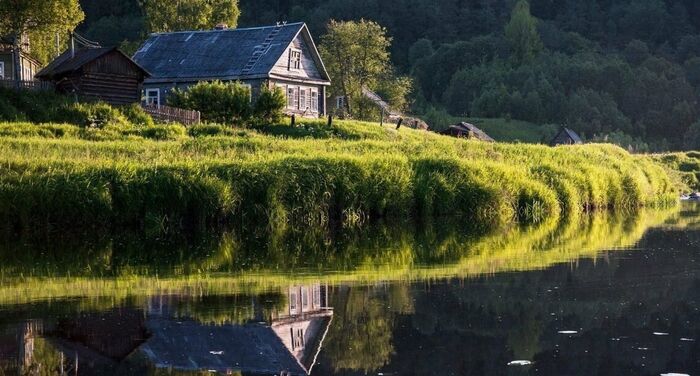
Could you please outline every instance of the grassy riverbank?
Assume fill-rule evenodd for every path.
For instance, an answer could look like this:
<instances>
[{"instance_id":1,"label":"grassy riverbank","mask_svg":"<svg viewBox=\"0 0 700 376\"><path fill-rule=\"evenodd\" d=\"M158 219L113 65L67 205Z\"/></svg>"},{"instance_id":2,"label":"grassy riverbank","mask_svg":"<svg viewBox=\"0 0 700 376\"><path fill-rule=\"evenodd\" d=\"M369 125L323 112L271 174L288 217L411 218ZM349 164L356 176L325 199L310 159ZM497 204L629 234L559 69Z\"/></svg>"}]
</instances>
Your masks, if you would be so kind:
<instances>
[{"instance_id":1,"label":"grassy riverbank","mask_svg":"<svg viewBox=\"0 0 700 376\"><path fill-rule=\"evenodd\" d=\"M70 125L0 124L0 226L17 230L36 228L69 228L122 225L139 227L149 231L167 231L241 220L283 226L287 223L324 224L334 221L350 224L374 218L432 217L458 214L476 223L489 224L513 221L530 222L595 208L627 208L669 202L676 198L678 184L651 158L634 156L615 146L598 145L552 148L538 145L477 143L409 129L396 130L370 123L336 121L332 129L320 121L307 121L299 127L269 126L254 130L236 130L215 126L200 126L186 130L177 126L106 126L101 129L87 129Z\"/></svg>"}]
</instances>

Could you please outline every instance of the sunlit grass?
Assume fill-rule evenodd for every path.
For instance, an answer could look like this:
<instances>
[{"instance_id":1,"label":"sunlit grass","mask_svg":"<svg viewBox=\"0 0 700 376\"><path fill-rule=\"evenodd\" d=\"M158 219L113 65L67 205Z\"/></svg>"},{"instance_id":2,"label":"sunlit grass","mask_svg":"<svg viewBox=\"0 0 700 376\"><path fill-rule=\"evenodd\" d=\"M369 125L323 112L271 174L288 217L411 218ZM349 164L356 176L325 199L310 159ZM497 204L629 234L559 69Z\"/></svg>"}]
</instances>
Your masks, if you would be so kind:
<instances>
[{"instance_id":1,"label":"sunlit grass","mask_svg":"<svg viewBox=\"0 0 700 376\"><path fill-rule=\"evenodd\" d=\"M222 130L221 136L179 137L173 140L156 141L136 136L111 138L108 133L98 141L86 140L69 125L0 124L0 225L16 229L43 227L131 225L158 232L244 219L278 226L292 221L316 225L330 221L353 222L382 217L431 217L456 214L481 223L533 222L592 209L632 208L675 201L680 185L652 158L631 155L616 146L592 145L552 148L540 145L490 144L455 139L423 131L348 121L336 121L331 129L321 120L308 120L295 129L283 124L252 130ZM57 139L55 128L63 129ZM37 126L41 131L25 130Z\"/></svg>"}]
</instances>

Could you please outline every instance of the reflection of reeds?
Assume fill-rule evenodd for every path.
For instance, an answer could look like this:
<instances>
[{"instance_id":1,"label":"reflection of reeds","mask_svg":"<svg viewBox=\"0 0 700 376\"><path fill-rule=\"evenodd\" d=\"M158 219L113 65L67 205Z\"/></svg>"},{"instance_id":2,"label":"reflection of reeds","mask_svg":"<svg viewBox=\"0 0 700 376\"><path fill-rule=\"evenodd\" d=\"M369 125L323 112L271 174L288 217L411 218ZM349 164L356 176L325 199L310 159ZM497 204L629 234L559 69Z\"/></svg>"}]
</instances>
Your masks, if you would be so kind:
<instances>
[{"instance_id":1,"label":"reflection of reeds","mask_svg":"<svg viewBox=\"0 0 700 376\"><path fill-rule=\"evenodd\" d=\"M255 222L283 228L289 223L319 225L340 221L353 225L377 218L430 217L455 214L474 222L489 224L511 222L533 222L595 208L634 207L670 201L677 188L664 169L645 156L634 156L617 147L597 145L551 148L539 145L489 144L461 140L409 129L395 130L364 123L338 121L332 130L324 129L320 122L309 121L304 130L320 129L317 133L290 132L289 137L309 136L322 138L286 139L252 131L229 132L227 136L190 138L159 142L137 138L97 142L75 138L75 132L65 132L62 139L25 138L21 132L14 134L16 125L0 125L4 131L0 143L0 227L16 229L93 227L119 225L136 226L152 233L175 232L183 228L203 228L223 222ZM281 133L280 128L269 127L260 132Z\"/></svg>"},{"instance_id":2,"label":"reflection of reeds","mask_svg":"<svg viewBox=\"0 0 700 376\"><path fill-rule=\"evenodd\" d=\"M625 213L598 212L594 214L574 214L559 221L551 220L528 226L510 226L479 235L463 231L457 226L438 227L430 224L418 227L398 228L376 225L370 233L350 231L343 235L292 229L276 232L266 230L267 236L262 241L256 233L249 237L226 234L213 246L214 252L203 252L203 257L186 260L161 274L149 272L149 267L125 264L122 271L109 266L100 269L99 262L92 262L76 275L57 269L22 273L22 265L3 265L0 287L0 303L4 304L75 297L85 297L99 306L115 304L129 297L143 297L155 294L197 296L276 291L285 286L321 281L330 284L360 284L384 281L414 281L458 277L465 278L504 272L545 268L554 264L574 261L583 257L596 257L600 252L633 246L650 227L659 226L678 213L675 209L641 210ZM109 257L117 257L115 249L91 253L109 265ZM26 270L31 270L31 263L37 261L30 257ZM114 247L114 242L107 242L106 247Z\"/></svg>"}]
</instances>

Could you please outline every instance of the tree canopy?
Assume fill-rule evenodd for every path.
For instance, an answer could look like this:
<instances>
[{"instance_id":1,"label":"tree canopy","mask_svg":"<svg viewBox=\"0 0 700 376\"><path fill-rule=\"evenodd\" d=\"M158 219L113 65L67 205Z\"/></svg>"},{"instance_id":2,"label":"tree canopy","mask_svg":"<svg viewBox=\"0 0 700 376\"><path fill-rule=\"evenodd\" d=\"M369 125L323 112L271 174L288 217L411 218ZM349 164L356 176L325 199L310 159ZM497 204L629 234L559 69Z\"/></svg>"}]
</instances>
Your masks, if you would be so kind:
<instances>
[{"instance_id":1,"label":"tree canopy","mask_svg":"<svg viewBox=\"0 0 700 376\"><path fill-rule=\"evenodd\" d=\"M146 27L149 32L160 32L210 29L220 23L224 23L233 28L237 26L240 13L237 0L142 0L146 23Z\"/></svg>"},{"instance_id":2,"label":"tree canopy","mask_svg":"<svg viewBox=\"0 0 700 376\"><path fill-rule=\"evenodd\" d=\"M49 50L55 50L55 35L68 35L85 17L78 0L0 0L0 35L16 38L16 44L25 35L32 37L34 50L34 54L43 61L48 60Z\"/></svg>"}]
</instances>

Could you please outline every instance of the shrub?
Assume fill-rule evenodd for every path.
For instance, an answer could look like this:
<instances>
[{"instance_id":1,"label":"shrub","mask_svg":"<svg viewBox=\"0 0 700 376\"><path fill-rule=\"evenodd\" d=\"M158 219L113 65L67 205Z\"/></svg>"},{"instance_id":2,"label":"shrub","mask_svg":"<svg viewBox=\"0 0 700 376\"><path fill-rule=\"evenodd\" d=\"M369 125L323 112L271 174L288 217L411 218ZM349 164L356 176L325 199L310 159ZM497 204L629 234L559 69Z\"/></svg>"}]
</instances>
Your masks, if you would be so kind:
<instances>
[{"instance_id":1,"label":"shrub","mask_svg":"<svg viewBox=\"0 0 700 376\"><path fill-rule=\"evenodd\" d=\"M154 126L155 124L151 116L143 110L143 108L138 104L133 104L121 108L121 111L128 121L132 124L142 126Z\"/></svg>"},{"instance_id":2,"label":"shrub","mask_svg":"<svg viewBox=\"0 0 700 376\"><path fill-rule=\"evenodd\" d=\"M230 82L224 83L220 81L212 82L201 82L184 90L177 89L172 91L168 98L168 104L172 106L187 109L200 111L204 121L228 124L233 124L242 121L248 120L252 112L251 105L251 91L249 87L245 86L238 82Z\"/></svg>"},{"instance_id":3,"label":"shrub","mask_svg":"<svg viewBox=\"0 0 700 376\"><path fill-rule=\"evenodd\" d=\"M99 103L78 103L66 104L61 107L56 117L55 121L70 123L85 127L94 128L102 128L109 124L114 125L123 125L128 124L128 120L120 111L105 103L97 102Z\"/></svg>"},{"instance_id":4,"label":"shrub","mask_svg":"<svg viewBox=\"0 0 700 376\"><path fill-rule=\"evenodd\" d=\"M276 123L281 120L286 103L286 97L284 91L280 88L276 87L272 89L264 85L263 85L259 96L255 104L253 113L257 120L263 121L269 123Z\"/></svg>"}]
</instances>

